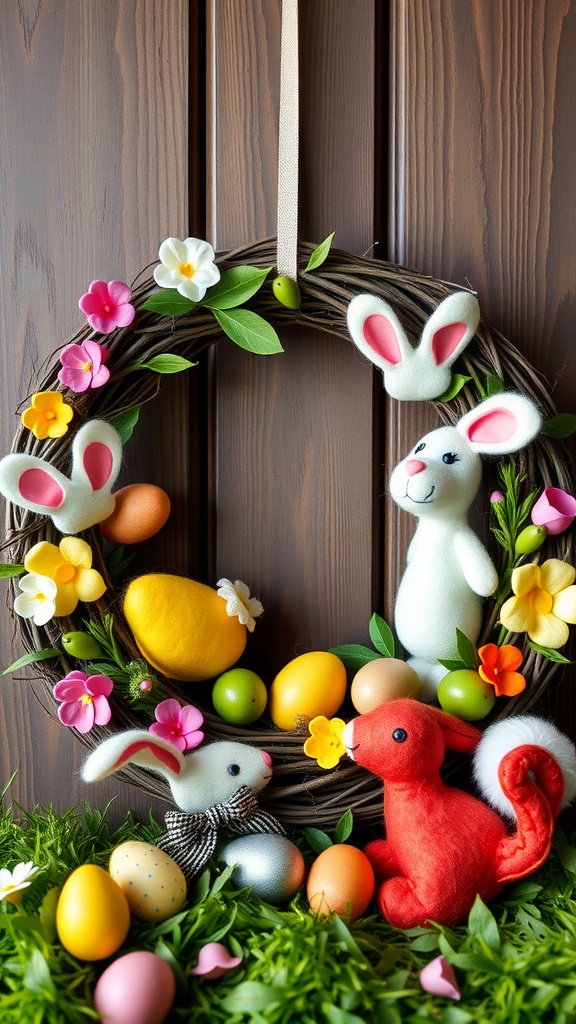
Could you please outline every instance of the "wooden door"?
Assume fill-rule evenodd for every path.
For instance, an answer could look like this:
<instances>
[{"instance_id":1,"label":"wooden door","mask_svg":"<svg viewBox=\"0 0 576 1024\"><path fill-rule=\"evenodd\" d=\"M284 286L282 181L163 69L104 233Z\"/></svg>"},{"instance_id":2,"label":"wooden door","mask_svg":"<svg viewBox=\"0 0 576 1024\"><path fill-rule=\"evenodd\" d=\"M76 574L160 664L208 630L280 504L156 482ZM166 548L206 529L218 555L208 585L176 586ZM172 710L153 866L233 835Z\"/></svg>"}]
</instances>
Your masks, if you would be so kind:
<instances>
[{"instance_id":1,"label":"wooden door","mask_svg":"<svg viewBox=\"0 0 576 1024\"><path fill-rule=\"evenodd\" d=\"M417 270L477 288L485 318L511 338L537 367L549 374L559 408L574 411L575 359L571 327L575 293L573 248L575 208L572 185L575 3L571 0L503 4L495 0L303 0L301 7L300 238L317 243L334 229L340 249L395 259ZM219 250L250 243L275 232L280 0L9 0L0 7L0 155L2 200L0 299L2 314L1 451L9 450L18 412L39 367L78 327L77 300L93 277L130 279L155 258L159 242L169 235L208 237ZM343 341L300 329L284 336L285 355L261 360L222 346L185 380L174 378L147 412L126 454L126 479L153 479L172 493L174 509L171 527L145 558L214 581L223 575L245 579L267 606L265 625L254 644L254 665L268 677L295 652L347 641L365 641L369 615L376 609L388 615L411 527L385 498L386 474L431 417L430 410L387 403L371 369ZM84 752L72 735L39 707L30 671L24 679L2 678L1 780L19 770L10 795L25 805L52 801L61 809L86 798L102 803L115 794L117 811L145 813L150 801L129 788L105 783L93 794L76 777ZM3 664L21 653L7 610L1 618ZM560 685L563 721L574 721L568 686Z\"/></svg>"}]
</instances>

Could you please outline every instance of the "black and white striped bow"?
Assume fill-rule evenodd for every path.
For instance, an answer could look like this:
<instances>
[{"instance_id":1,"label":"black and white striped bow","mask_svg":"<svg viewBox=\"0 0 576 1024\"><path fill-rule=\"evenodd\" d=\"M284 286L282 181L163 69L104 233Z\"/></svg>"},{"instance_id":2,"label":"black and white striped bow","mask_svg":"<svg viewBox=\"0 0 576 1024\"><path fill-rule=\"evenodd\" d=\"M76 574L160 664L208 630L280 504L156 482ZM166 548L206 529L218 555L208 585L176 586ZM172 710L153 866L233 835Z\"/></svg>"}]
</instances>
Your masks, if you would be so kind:
<instances>
[{"instance_id":1,"label":"black and white striped bow","mask_svg":"<svg viewBox=\"0 0 576 1024\"><path fill-rule=\"evenodd\" d=\"M200 812L168 811L165 816L166 831L155 844L175 860L189 883L201 872L214 852L220 827L225 827L238 834L265 833L286 834L281 824L270 814L260 809L255 794L246 786L242 786L227 800Z\"/></svg>"}]
</instances>

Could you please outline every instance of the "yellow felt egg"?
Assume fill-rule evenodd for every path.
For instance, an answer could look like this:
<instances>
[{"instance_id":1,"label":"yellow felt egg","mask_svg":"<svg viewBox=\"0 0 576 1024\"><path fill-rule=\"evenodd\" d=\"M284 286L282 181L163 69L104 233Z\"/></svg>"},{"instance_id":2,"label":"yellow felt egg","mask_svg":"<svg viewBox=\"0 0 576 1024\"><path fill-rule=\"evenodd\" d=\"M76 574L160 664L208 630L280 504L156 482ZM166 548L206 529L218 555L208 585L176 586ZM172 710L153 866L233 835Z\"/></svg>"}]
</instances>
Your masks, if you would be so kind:
<instances>
[{"instance_id":1,"label":"yellow felt egg","mask_svg":"<svg viewBox=\"0 0 576 1024\"><path fill-rule=\"evenodd\" d=\"M247 638L247 631L236 615L228 616L225 601L213 588L187 578L169 574L150 573L136 578L129 584L124 597L124 614L141 654L150 664L167 677L183 681L199 681L214 678L233 666L243 653Z\"/></svg>"},{"instance_id":2,"label":"yellow felt egg","mask_svg":"<svg viewBox=\"0 0 576 1024\"><path fill-rule=\"evenodd\" d=\"M356 673L351 684L350 694L353 705L360 714L365 714L382 704L393 700L411 697L417 699L420 693L420 683L418 675L411 665L398 659L381 657L364 664Z\"/></svg>"},{"instance_id":3,"label":"yellow felt egg","mask_svg":"<svg viewBox=\"0 0 576 1024\"><path fill-rule=\"evenodd\" d=\"M343 663L336 655L325 651L316 651L303 654L294 659L281 669L272 683L269 698L269 710L273 723L280 729L291 730L317 716L333 717L343 702L346 690L346 671Z\"/></svg>"},{"instance_id":4,"label":"yellow felt egg","mask_svg":"<svg viewBox=\"0 0 576 1024\"><path fill-rule=\"evenodd\" d=\"M114 493L115 507L111 515L100 523L100 530L104 538L116 544L135 544L143 542L157 533L165 525L170 513L170 500L166 492L156 485L147 483L138 483L125 486Z\"/></svg>"},{"instance_id":5,"label":"yellow felt egg","mask_svg":"<svg viewBox=\"0 0 576 1024\"><path fill-rule=\"evenodd\" d=\"M172 858L157 847L142 841L127 841L114 849L109 860L109 873L125 894L132 914L143 920L151 922L161 922L170 917L181 909L186 899L186 880L180 868Z\"/></svg>"},{"instance_id":6,"label":"yellow felt egg","mask_svg":"<svg viewBox=\"0 0 576 1024\"><path fill-rule=\"evenodd\" d=\"M102 867L91 864L79 866L68 878L62 888L56 911L56 926L59 939L68 952L82 960L95 961L109 957L118 950L126 938L130 923L129 905L121 888Z\"/></svg>"}]
</instances>

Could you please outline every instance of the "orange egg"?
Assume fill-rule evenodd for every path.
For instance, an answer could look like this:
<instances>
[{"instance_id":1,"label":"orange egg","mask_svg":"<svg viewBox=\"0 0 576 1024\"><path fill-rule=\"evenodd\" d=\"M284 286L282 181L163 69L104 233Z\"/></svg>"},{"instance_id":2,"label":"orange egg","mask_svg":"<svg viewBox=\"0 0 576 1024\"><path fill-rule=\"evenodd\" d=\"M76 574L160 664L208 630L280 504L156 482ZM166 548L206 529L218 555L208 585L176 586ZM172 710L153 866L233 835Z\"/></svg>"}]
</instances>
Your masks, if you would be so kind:
<instances>
[{"instance_id":1,"label":"orange egg","mask_svg":"<svg viewBox=\"0 0 576 1024\"><path fill-rule=\"evenodd\" d=\"M375 884L374 874L370 862L364 853L356 847L346 844L335 844L322 852L312 864L307 881L307 897L311 909L325 915L331 911L351 921L361 917L366 910L373 896Z\"/></svg>"},{"instance_id":2,"label":"orange egg","mask_svg":"<svg viewBox=\"0 0 576 1024\"><path fill-rule=\"evenodd\" d=\"M106 539L117 544L135 544L143 542L158 532L167 521L170 511L170 500L166 492L156 485L146 483L130 484L114 493L115 507L111 515L100 523L101 534Z\"/></svg>"},{"instance_id":3,"label":"orange egg","mask_svg":"<svg viewBox=\"0 0 576 1024\"><path fill-rule=\"evenodd\" d=\"M360 714L365 714L384 703L398 699L411 697L417 699L420 692L420 684L418 676L413 667L398 659L381 657L364 664L357 672L352 681L350 694L353 705Z\"/></svg>"}]
</instances>

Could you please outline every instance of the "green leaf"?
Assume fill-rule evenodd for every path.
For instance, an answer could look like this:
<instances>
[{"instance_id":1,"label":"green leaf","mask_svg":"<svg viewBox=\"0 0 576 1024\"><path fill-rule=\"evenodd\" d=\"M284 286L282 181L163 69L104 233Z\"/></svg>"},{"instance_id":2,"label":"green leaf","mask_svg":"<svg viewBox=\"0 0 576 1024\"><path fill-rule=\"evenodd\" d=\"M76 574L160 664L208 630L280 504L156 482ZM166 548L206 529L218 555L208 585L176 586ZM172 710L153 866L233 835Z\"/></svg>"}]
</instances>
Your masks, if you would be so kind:
<instances>
[{"instance_id":1,"label":"green leaf","mask_svg":"<svg viewBox=\"0 0 576 1024\"><path fill-rule=\"evenodd\" d=\"M222 273L218 283L209 289L201 305L212 309L216 308L221 310L237 307L249 300L261 287L272 268L262 269L250 266L231 267Z\"/></svg>"},{"instance_id":2,"label":"green leaf","mask_svg":"<svg viewBox=\"0 0 576 1024\"><path fill-rule=\"evenodd\" d=\"M365 664L371 661L379 659L382 656L375 651L365 646L357 644L349 644L330 648L330 652L336 655L344 664L347 669L355 672Z\"/></svg>"},{"instance_id":3,"label":"green leaf","mask_svg":"<svg viewBox=\"0 0 576 1024\"><path fill-rule=\"evenodd\" d=\"M138 422L141 408L140 404L129 409L110 420L110 424L114 427L120 436L123 445L125 444L131 437Z\"/></svg>"},{"instance_id":4,"label":"green leaf","mask_svg":"<svg viewBox=\"0 0 576 1024\"><path fill-rule=\"evenodd\" d=\"M568 841L564 833L558 828L555 833L553 845L556 852L564 869L571 874L576 874L576 850Z\"/></svg>"},{"instance_id":5,"label":"green leaf","mask_svg":"<svg viewBox=\"0 0 576 1024\"><path fill-rule=\"evenodd\" d=\"M255 1015L273 1004L278 1004L282 999L282 992L278 989L273 988L260 982L248 980L236 985L230 994L222 1000L222 1008L230 1014L240 1014Z\"/></svg>"},{"instance_id":6,"label":"green leaf","mask_svg":"<svg viewBox=\"0 0 576 1024\"><path fill-rule=\"evenodd\" d=\"M127 571L137 554L137 550L131 549L127 550L122 544L112 549L107 556L107 561L109 572L114 583L118 583L125 575Z\"/></svg>"},{"instance_id":7,"label":"green leaf","mask_svg":"<svg viewBox=\"0 0 576 1024\"><path fill-rule=\"evenodd\" d=\"M324 1002L322 1005L322 1011L329 1024L365 1024L365 1020L352 1013L333 1004Z\"/></svg>"},{"instance_id":8,"label":"green leaf","mask_svg":"<svg viewBox=\"0 0 576 1024\"><path fill-rule=\"evenodd\" d=\"M106 676L116 683L121 683L126 681L127 675L126 671L115 664L111 662L91 662L85 664L84 669L88 675L102 675Z\"/></svg>"},{"instance_id":9,"label":"green leaf","mask_svg":"<svg viewBox=\"0 0 576 1024\"><path fill-rule=\"evenodd\" d=\"M456 397L466 384L473 379L469 376L458 374L453 374L450 385L444 393L434 400L446 403Z\"/></svg>"},{"instance_id":10,"label":"green leaf","mask_svg":"<svg viewBox=\"0 0 576 1024\"><path fill-rule=\"evenodd\" d=\"M0 579L4 579L11 578L22 575L26 571L24 565L18 564L11 564L5 563L0 565Z\"/></svg>"},{"instance_id":11,"label":"green leaf","mask_svg":"<svg viewBox=\"0 0 576 1024\"><path fill-rule=\"evenodd\" d=\"M574 664L571 660L567 658L558 651L554 649L543 647L528 639L528 645L537 653L555 663L562 664Z\"/></svg>"},{"instance_id":12,"label":"green leaf","mask_svg":"<svg viewBox=\"0 0 576 1024\"><path fill-rule=\"evenodd\" d=\"M466 668L476 669L478 664L478 656L476 647L462 631L456 628L457 640L457 644L458 652Z\"/></svg>"},{"instance_id":13,"label":"green leaf","mask_svg":"<svg viewBox=\"0 0 576 1024\"><path fill-rule=\"evenodd\" d=\"M214 308L212 312L225 334L235 343L245 350L261 355L274 354L283 351L279 338L273 326L253 311L243 308L226 311Z\"/></svg>"},{"instance_id":14,"label":"green leaf","mask_svg":"<svg viewBox=\"0 0 576 1024\"><path fill-rule=\"evenodd\" d=\"M561 439L567 438L576 432L576 415L568 413L561 413L546 421L545 421L541 429L541 433L552 438Z\"/></svg>"},{"instance_id":15,"label":"green leaf","mask_svg":"<svg viewBox=\"0 0 576 1024\"><path fill-rule=\"evenodd\" d=\"M41 950L37 948L32 950L26 964L26 971L22 983L25 989L29 990L39 995L47 993L55 994L55 988L48 963Z\"/></svg>"},{"instance_id":16,"label":"green leaf","mask_svg":"<svg viewBox=\"0 0 576 1024\"><path fill-rule=\"evenodd\" d=\"M468 668L469 666L461 660L438 659L439 663L449 670L450 672L457 671Z\"/></svg>"},{"instance_id":17,"label":"green leaf","mask_svg":"<svg viewBox=\"0 0 576 1024\"><path fill-rule=\"evenodd\" d=\"M351 809L349 808L341 817L337 823L334 832L334 842L338 844L343 843L350 837L353 829L353 814Z\"/></svg>"},{"instance_id":18,"label":"green leaf","mask_svg":"<svg viewBox=\"0 0 576 1024\"><path fill-rule=\"evenodd\" d=\"M161 374L175 374L196 366L197 364L181 356L170 353L165 353L151 358L148 362L135 363L132 369L137 370L149 370Z\"/></svg>"},{"instance_id":19,"label":"green leaf","mask_svg":"<svg viewBox=\"0 0 576 1024\"><path fill-rule=\"evenodd\" d=\"M332 232L312 253L304 272L308 272L316 269L322 265L328 257L334 236L336 232Z\"/></svg>"},{"instance_id":20,"label":"green leaf","mask_svg":"<svg viewBox=\"0 0 576 1024\"><path fill-rule=\"evenodd\" d=\"M165 289L154 294L142 304L142 308L161 315L168 316L179 316L191 312L198 304L183 296L175 289Z\"/></svg>"},{"instance_id":21,"label":"green leaf","mask_svg":"<svg viewBox=\"0 0 576 1024\"><path fill-rule=\"evenodd\" d=\"M501 944L500 935L497 923L492 913L479 896L477 896L470 912L468 922L469 931L478 938L481 938L492 951L499 952Z\"/></svg>"},{"instance_id":22,"label":"green leaf","mask_svg":"<svg viewBox=\"0 0 576 1024\"><path fill-rule=\"evenodd\" d=\"M488 398L502 393L505 389L504 381L498 375L490 374L486 378L486 394Z\"/></svg>"},{"instance_id":23,"label":"green leaf","mask_svg":"<svg viewBox=\"0 0 576 1024\"><path fill-rule=\"evenodd\" d=\"M303 832L306 840L311 849L314 853L319 854L333 845L333 842L327 834L321 830L314 827L304 827Z\"/></svg>"},{"instance_id":24,"label":"green leaf","mask_svg":"<svg viewBox=\"0 0 576 1024\"><path fill-rule=\"evenodd\" d=\"M371 618L369 625L369 634L375 648L385 657L393 658L395 653L395 643L392 631L384 619L375 612Z\"/></svg>"},{"instance_id":25,"label":"green leaf","mask_svg":"<svg viewBox=\"0 0 576 1024\"><path fill-rule=\"evenodd\" d=\"M42 928L43 935L47 942L51 944L55 942L57 938L56 919L56 910L61 890L60 886L50 887L42 902L39 914L40 923Z\"/></svg>"},{"instance_id":26,"label":"green leaf","mask_svg":"<svg viewBox=\"0 0 576 1024\"><path fill-rule=\"evenodd\" d=\"M51 659L57 657L61 657L62 652L55 649L49 649L41 651L28 653L18 659L2 672L2 675L10 674L29 665Z\"/></svg>"}]
</instances>

